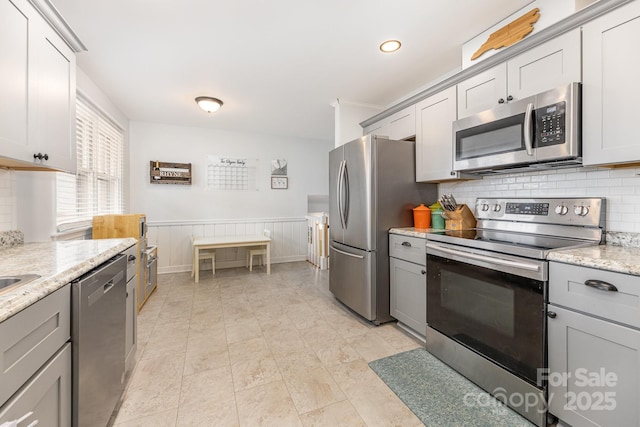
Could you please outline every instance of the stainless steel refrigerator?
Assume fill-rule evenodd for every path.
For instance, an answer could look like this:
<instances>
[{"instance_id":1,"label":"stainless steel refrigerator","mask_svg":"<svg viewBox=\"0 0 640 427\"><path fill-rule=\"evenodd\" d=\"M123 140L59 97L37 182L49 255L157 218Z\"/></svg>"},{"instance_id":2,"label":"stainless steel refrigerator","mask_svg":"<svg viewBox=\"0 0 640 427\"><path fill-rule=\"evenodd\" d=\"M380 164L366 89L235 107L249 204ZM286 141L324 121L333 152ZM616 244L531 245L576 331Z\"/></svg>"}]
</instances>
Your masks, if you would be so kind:
<instances>
[{"instance_id":1,"label":"stainless steel refrigerator","mask_svg":"<svg viewBox=\"0 0 640 427\"><path fill-rule=\"evenodd\" d=\"M329 169L330 201L329 213L330 227L330 291L343 303L368 320L378 324L393 320L389 313L389 280L388 229L395 227L411 227L413 223L412 209L420 203L433 203L437 198L436 184L421 184L415 182L415 143L411 141L396 141L374 136L365 136L330 151Z\"/></svg>"}]
</instances>

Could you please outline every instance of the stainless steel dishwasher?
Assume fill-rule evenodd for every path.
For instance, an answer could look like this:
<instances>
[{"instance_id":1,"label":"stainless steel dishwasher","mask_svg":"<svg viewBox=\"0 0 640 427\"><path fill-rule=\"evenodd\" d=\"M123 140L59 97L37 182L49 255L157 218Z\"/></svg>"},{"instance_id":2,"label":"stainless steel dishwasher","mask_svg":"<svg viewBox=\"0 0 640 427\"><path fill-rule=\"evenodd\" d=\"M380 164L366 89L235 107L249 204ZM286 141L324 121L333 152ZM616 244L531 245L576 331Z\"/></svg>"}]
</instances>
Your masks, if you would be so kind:
<instances>
[{"instance_id":1,"label":"stainless steel dishwasher","mask_svg":"<svg viewBox=\"0 0 640 427\"><path fill-rule=\"evenodd\" d=\"M125 359L126 280L127 259L125 255L120 254L72 282L72 361L73 391L72 418L74 427L106 427L124 389Z\"/></svg>"}]
</instances>

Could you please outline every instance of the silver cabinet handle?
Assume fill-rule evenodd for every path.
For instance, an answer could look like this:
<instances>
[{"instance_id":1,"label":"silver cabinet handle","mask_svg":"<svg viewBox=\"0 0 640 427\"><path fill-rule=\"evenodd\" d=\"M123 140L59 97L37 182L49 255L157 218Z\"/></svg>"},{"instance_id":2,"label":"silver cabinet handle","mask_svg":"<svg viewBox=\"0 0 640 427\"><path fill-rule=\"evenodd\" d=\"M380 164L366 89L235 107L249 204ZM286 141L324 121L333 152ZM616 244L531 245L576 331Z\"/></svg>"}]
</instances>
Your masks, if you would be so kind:
<instances>
[{"instance_id":1,"label":"silver cabinet handle","mask_svg":"<svg viewBox=\"0 0 640 427\"><path fill-rule=\"evenodd\" d=\"M364 256L360 255L352 254L335 248L335 247L332 246L329 248L339 253L352 257L360 259L364 259Z\"/></svg>"},{"instance_id":2,"label":"silver cabinet handle","mask_svg":"<svg viewBox=\"0 0 640 427\"><path fill-rule=\"evenodd\" d=\"M524 138L525 148L528 156L533 156L532 143L532 129L533 103L528 103L526 108L524 122Z\"/></svg>"},{"instance_id":3,"label":"silver cabinet handle","mask_svg":"<svg viewBox=\"0 0 640 427\"><path fill-rule=\"evenodd\" d=\"M604 291L614 292L618 291L617 287L610 283L599 280L595 280L591 279L592 280L585 280L584 285Z\"/></svg>"}]
</instances>

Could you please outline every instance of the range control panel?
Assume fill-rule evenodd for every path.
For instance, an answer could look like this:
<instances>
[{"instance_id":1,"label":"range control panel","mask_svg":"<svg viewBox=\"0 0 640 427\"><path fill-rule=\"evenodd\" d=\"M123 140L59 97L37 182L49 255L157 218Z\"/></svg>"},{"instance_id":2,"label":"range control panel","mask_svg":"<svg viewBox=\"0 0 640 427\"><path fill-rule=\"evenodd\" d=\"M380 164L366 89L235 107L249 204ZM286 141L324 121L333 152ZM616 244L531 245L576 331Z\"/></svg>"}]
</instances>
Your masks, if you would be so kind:
<instances>
[{"instance_id":1,"label":"range control panel","mask_svg":"<svg viewBox=\"0 0 640 427\"><path fill-rule=\"evenodd\" d=\"M475 212L476 220L498 220L569 225L594 226L604 226L604 215L606 208L606 198L478 198L476 201Z\"/></svg>"}]
</instances>

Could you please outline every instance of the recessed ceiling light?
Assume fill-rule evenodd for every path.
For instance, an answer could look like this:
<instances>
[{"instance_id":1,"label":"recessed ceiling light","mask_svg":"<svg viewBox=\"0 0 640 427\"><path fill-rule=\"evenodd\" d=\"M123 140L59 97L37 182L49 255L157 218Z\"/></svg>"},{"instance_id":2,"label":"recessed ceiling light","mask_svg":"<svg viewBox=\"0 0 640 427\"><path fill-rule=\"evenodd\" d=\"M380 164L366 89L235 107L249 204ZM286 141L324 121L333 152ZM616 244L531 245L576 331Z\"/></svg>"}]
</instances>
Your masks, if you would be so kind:
<instances>
[{"instance_id":1,"label":"recessed ceiling light","mask_svg":"<svg viewBox=\"0 0 640 427\"><path fill-rule=\"evenodd\" d=\"M222 101L216 98L204 96L201 96L194 99L200 108L209 113L217 111L223 105Z\"/></svg>"},{"instance_id":2,"label":"recessed ceiling light","mask_svg":"<svg viewBox=\"0 0 640 427\"><path fill-rule=\"evenodd\" d=\"M379 48L382 52L387 53L395 52L396 51L400 49L401 45L400 41L396 40L387 40L382 43Z\"/></svg>"}]
</instances>

